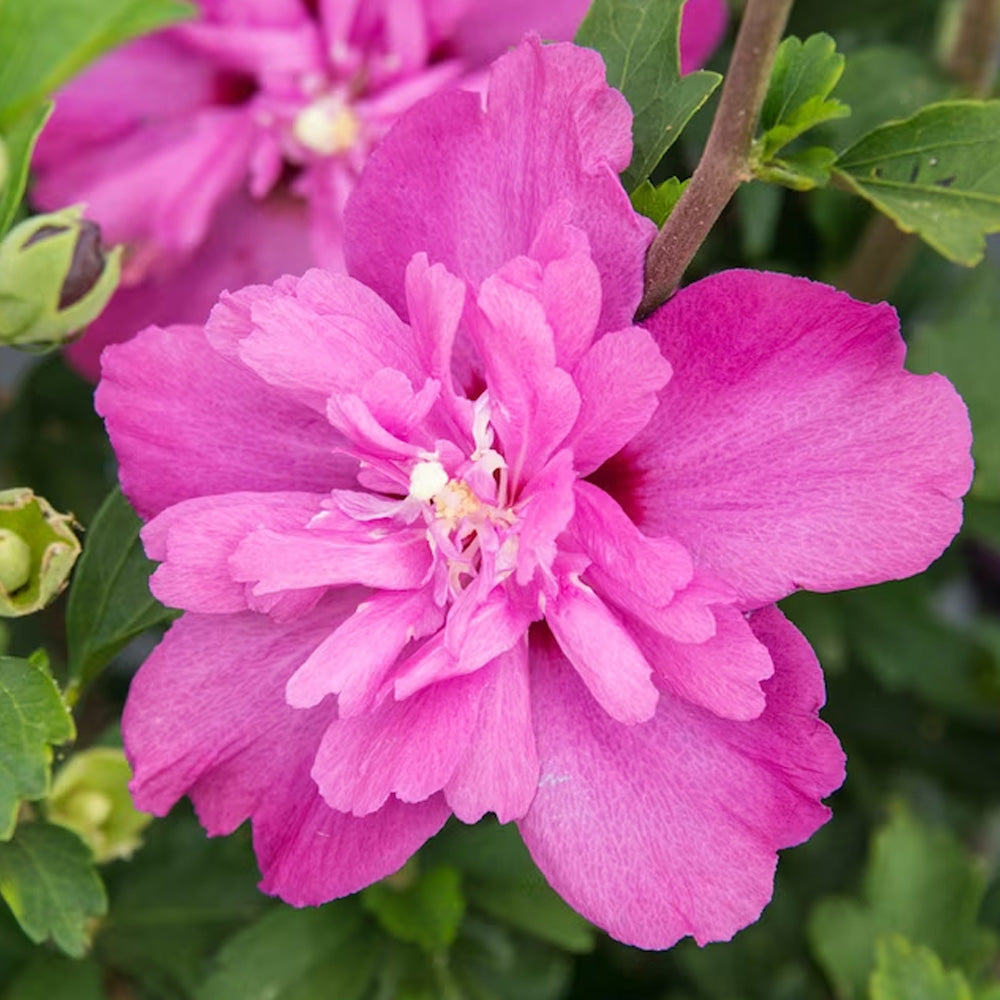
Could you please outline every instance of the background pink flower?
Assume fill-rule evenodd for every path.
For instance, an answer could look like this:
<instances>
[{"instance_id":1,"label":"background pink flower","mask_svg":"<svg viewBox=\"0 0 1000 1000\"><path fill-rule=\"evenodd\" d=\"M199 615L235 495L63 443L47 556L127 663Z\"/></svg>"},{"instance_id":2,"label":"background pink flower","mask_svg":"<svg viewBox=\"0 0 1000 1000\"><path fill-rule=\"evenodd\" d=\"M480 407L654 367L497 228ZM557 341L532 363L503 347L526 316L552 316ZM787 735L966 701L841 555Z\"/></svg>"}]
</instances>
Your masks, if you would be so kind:
<instances>
[{"instance_id":1,"label":"background pink flower","mask_svg":"<svg viewBox=\"0 0 1000 1000\"><path fill-rule=\"evenodd\" d=\"M530 29L549 39L570 39L588 7L587 0L498 3L487 0L375 0L311 3L301 0L200 0L202 19L141 40L104 59L62 93L37 150L34 200L45 209L83 201L109 241L128 247L122 292L69 355L82 372L96 379L101 349L150 323L203 322L220 291L303 271L310 263L337 269L342 265L342 209L367 157L401 112L429 94L448 86L481 87L483 68ZM726 23L723 0L690 0L684 23L685 67L702 62L717 43Z\"/></svg>"},{"instance_id":2,"label":"background pink flower","mask_svg":"<svg viewBox=\"0 0 1000 1000\"><path fill-rule=\"evenodd\" d=\"M831 589L918 571L939 553L956 530L970 473L968 424L961 401L943 378L909 376L893 310L860 304L828 287L786 276L730 271L688 287L640 327L631 326L651 224L633 213L616 175L629 160L629 112L591 51L527 41L494 65L485 110L475 93L443 93L404 116L371 162L346 212L346 247L355 278L315 271L224 296L206 327L152 328L106 353L97 400L121 463L122 485L144 517L156 595L185 612L135 678L123 724L139 807L162 814L187 793L209 833L227 833L250 817L265 890L301 906L349 893L394 870L453 814L470 823L489 811L517 824L540 869L571 904L616 937L644 948L727 938L756 917L769 898L777 849L805 840L828 815L820 800L843 780L843 754L817 713L824 694L814 654L771 602L801 585Z\"/></svg>"}]
</instances>

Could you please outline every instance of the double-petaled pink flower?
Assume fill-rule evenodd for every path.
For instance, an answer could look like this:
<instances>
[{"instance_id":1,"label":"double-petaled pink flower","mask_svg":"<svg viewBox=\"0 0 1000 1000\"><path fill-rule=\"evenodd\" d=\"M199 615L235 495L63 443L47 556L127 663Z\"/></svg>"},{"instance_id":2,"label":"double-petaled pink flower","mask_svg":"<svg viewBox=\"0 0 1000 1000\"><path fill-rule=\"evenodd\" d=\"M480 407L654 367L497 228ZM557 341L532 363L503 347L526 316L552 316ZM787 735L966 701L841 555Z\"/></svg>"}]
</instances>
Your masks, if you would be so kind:
<instances>
[{"instance_id":1,"label":"double-petaled pink flower","mask_svg":"<svg viewBox=\"0 0 1000 1000\"><path fill-rule=\"evenodd\" d=\"M531 28L556 41L571 38L590 0L198 0L200 19L140 40L107 57L60 95L55 115L43 134L36 159L35 200L46 209L84 201L89 215L102 225L106 242L127 244L123 289L69 355L82 372L96 378L103 346L126 338L148 323L203 322L221 291L304 271L311 264L335 269L342 265L344 204L368 156L400 113L428 94L450 86L481 87L486 65ZM691 0L684 22L684 63L689 68L705 60L726 25L724 0Z\"/></svg>"},{"instance_id":2,"label":"double-petaled pink flower","mask_svg":"<svg viewBox=\"0 0 1000 1000\"><path fill-rule=\"evenodd\" d=\"M210 834L227 833L250 818L265 891L308 905L352 892L395 870L449 818L515 821L539 868L570 904L622 941L659 949L690 933L700 942L726 938L755 918L770 897L777 849L804 841L828 816L820 800L843 780L843 753L818 715L824 684L812 650L772 603L799 587L828 591L916 573L938 555L957 529L970 473L968 418L945 379L906 374L896 316L888 306L866 306L826 286L785 275L728 271L687 287L640 326L632 324L652 225L634 214L616 176L630 161L629 110L592 51L528 41L495 63L486 99L456 90L423 102L403 117L375 153L347 207L345 246L351 277L316 270L223 296L206 327L153 328L106 352L98 400L120 460L122 485L143 516L156 596L185 612L135 678L123 724L139 807L161 814L187 793Z\"/></svg>"}]
</instances>

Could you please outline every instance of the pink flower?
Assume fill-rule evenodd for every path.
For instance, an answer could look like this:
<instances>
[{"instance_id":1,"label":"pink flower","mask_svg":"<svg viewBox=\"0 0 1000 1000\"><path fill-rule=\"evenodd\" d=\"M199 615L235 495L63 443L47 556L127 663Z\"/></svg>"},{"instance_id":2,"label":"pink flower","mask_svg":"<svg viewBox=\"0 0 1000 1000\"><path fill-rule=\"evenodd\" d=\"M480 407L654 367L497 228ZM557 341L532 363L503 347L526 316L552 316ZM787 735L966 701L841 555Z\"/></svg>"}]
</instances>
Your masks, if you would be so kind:
<instances>
[{"instance_id":1,"label":"pink flower","mask_svg":"<svg viewBox=\"0 0 1000 1000\"><path fill-rule=\"evenodd\" d=\"M799 586L830 591L921 571L956 532L970 475L968 418L946 380L906 374L895 314L797 277L728 272L687 287L640 328L632 325L651 225L633 213L616 175L628 163L630 112L591 51L527 41L494 65L485 112L478 96L454 90L406 114L372 159L345 214L350 277L315 271L223 296L206 327L151 328L107 351L97 399L121 462L122 485L148 523L143 532L158 598L186 611L135 677L123 724L138 806L161 815L187 793L210 834L228 833L250 817L265 890L301 906L353 892L396 869L453 814L469 823L489 812L517 824L540 869L569 903L620 940L648 948L728 938L759 914L770 897L777 849L804 841L829 815L820 800L843 780L843 755L817 712L824 698L821 671L807 643L771 603Z\"/></svg>"},{"instance_id":2,"label":"pink flower","mask_svg":"<svg viewBox=\"0 0 1000 1000\"><path fill-rule=\"evenodd\" d=\"M129 248L122 291L68 356L86 376L98 377L100 350L150 323L203 322L220 291L303 271L312 264L339 270L342 260L343 206L369 154L401 112L425 96L450 85L481 86L484 67L531 28L552 39L570 39L588 7L588 0L337 0L199 0L203 18L139 41L106 58L64 92L38 147L34 198L45 209L85 201L110 243L125 243ZM691 0L683 28L686 68L705 60L726 26L724 0Z\"/></svg>"}]
</instances>

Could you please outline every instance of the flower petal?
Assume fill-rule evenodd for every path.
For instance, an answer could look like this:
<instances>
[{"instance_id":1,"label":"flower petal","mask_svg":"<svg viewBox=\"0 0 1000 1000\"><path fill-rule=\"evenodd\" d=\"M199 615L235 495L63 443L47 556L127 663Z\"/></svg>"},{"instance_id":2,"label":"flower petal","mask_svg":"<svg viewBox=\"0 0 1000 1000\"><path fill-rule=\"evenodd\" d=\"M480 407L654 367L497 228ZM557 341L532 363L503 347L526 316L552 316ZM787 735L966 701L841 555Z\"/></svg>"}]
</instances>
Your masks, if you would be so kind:
<instances>
[{"instance_id":1,"label":"flower petal","mask_svg":"<svg viewBox=\"0 0 1000 1000\"><path fill-rule=\"evenodd\" d=\"M823 591L855 587L920 572L944 549L961 523L961 497L971 481L970 432L965 407L949 383L937 376L917 376L902 371L904 348L892 308L862 304L827 286L784 275L734 271L716 275L685 288L645 322L676 370L654 417L617 459L629 472L629 482L616 497L646 534L668 534L684 543L700 565L738 589L746 606L759 606L801 587Z\"/></svg>"},{"instance_id":2,"label":"flower petal","mask_svg":"<svg viewBox=\"0 0 1000 1000\"><path fill-rule=\"evenodd\" d=\"M573 372L574 381L581 395L580 413L569 439L573 448L576 466L581 475L588 475L635 437L648 423L658 407L658 394L669 381L672 370L647 332L634 327L606 334L587 351Z\"/></svg>"},{"instance_id":3,"label":"flower petal","mask_svg":"<svg viewBox=\"0 0 1000 1000\"><path fill-rule=\"evenodd\" d=\"M700 943L727 939L756 918L770 897L777 849L801 842L826 820L829 811L818 802L843 780L843 755L833 734L815 715L823 699L821 671L806 641L773 607L754 614L753 628L774 659L777 673L766 685L767 708L760 718L746 723L723 720L665 695L653 720L625 728L601 711L552 644L532 648L532 701L541 767L540 789L519 827L530 852L550 883L573 907L620 940L645 948L667 948L689 933Z\"/></svg>"},{"instance_id":4,"label":"flower petal","mask_svg":"<svg viewBox=\"0 0 1000 1000\"><path fill-rule=\"evenodd\" d=\"M122 488L144 518L187 498L230 492L285 490L320 492L354 486L356 462L333 451L342 440L324 419L267 386L252 374L220 357L207 343L202 329L189 327L148 328L128 343L108 347L103 357L103 378L95 396L95 406L104 419L119 461Z\"/></svg>"},{"instance_id":5,"label":"flower petal","mask_svg":"<svg viewBox=\"0 0 1000 1000\"><path fill-rule=\"evenodd\" d=\"M618 722L632 724L646 721L654 714L659 695L651 679L651 669L643 654L620 621L587 586L570 581L556 597L546 602L546 621L563 652L603 710Z\"/></svg>"},{"instance_id":6,"label":"flower petal","mask_svg":"<svg viewBox=\"0 0 1000 1000\"><path fill-rule=\"evenodd\" d=\"M494 63L485 113L478 95L451 91L426 99L401 119L373 154L345 210L345 246L348 271L381 294L401 315L405 315L404 272L413 253L422 252L476 286L512 258L528 253L549 207L566 198L573 208L572 224L587 233L602 280L603 298L600 329L615 329L629 324L641 295L644 252L654 232L653 225L633 212L617 175L631 159L629 108L620 94L605 84L603 65L597 53L567 45L544 46L531 38Z\"/></svg>"},{"instance_id":7,"label":"flower petal","mask_svg":"<svg viewBox=\"0 0 1000 1000\"><path fill-rule=\"evenodd\" d=\"M285 681L310 652L350 614L361 595L344 591L324 600L320 606L293 623L279 624L250 611L227 616L186 614L175 623L133 679L123 719L123 739L135 775L130 789L139 808L163 816L182 795L190 795L207 830L213 834L229 833L256 811L264 800L284 789L286 770L301 756L311 761L326 725L335 712L332 703L310 713L292 709L284 702Z\"/></svg>"},{"instance_id":8,"label":"flower petal","mask_svg":"<svg viewBox=\"0 0 1000 1000\"><path fill-rule=\"evenodd\" d=\"M242 540L254 530L264 525L277 530L304 527L319 510L325 496L311 493L234 493L221 496L200 497L180 502L157 515L142 529L142 540L148 556L162 562L150 579L150 587L156 597L167 606L203 613L237 612L248 609L246 584L235 580L230 570L229 559Z\"/></svg>"},{"instance_id":9,"label":"flower petal","mask_svg":"<svg viewBox=\"0 0 1000 1000\"><path fill-rule=\"evenodd\" d=\"M439 682L402 701L388 699L370 713L332 720L324 735L311 773L328 805L338 810L363 817L381 808L392 794L406 802L422 802L447 785L473 737L483 692L490 675L481 671Z\"/></svg>"},{"instance_id":10,"label":"flower petal","mask_svg":"<svg viewBox=\"0 0 1000 1000\"><path fill-rule=\"evenodd\" d=\"M286 690L287 702L296 707L313 707L328 694L338 693L340 716L349 716L371 707L384 678L404 648L412 639L423 637L440 627L444 615L433 603L430 593L419 591L398 593L389 592L377 593L357 606L355 613L320 644L289 680Z\"/></svg>"},{"instance_id":11,"label":"flower petal","mask_svg":"<svg viewBox=\"0 0 1000 1000\"><path fill-rule=\"evenodd\" d=\"M539 768L530 708L526 642L522 642L481 668L486 682L482 695L479 716L469 745L445 789L446 800L458 818L467 823L477 822L488 811L495 812L501 824L522 817L534 797L538 782Z\"/></svg>"},{"instance_id":12,"label":"flower petal","mask_svg":"<svg viewBox=\"0 0 1000 1000\"><path fill-rule=\"evenodd\" d=\"M258 595L318 586L340 586L356 584L393 590L410 590L423 583L431 567L432 557L424 532L416 528L404 528L386 533L378 529L336 534L317 529L278 531L260 527L244 539L230 560L234 580L254 583L253 592Z\"/></svg>"}]
</instances>

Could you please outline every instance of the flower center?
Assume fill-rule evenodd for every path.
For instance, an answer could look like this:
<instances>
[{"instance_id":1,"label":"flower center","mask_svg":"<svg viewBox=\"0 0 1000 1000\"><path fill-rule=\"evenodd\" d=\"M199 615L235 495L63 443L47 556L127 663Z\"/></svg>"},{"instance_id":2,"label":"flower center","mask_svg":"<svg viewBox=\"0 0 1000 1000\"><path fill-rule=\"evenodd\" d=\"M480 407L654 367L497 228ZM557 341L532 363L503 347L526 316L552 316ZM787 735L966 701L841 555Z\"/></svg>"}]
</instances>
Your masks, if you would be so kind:
<instances>
[{"instance_id":1,"label":"flower center","mask_svg":"<svg viewBox=\"0 0 1000 1000\"><path fill-rule=\"evenodd\" d=\"M319 155L328 156L343 152L353 147L358 140L361 129L359 118L343 99L334 95L326 95L314 101L302 109L295 117L292 128L293 136L303 147Z\"/></svg>"},{"instance_id":2,"label":"flower center","mask_svg":"<svg viewBox=\"0 0 1000 1000\"><path fill-rule=\"evenodd\" d=\"M486 455L475 456L468 471L469 480L450 477L440 462L434 459L417 462L411 470L409 496L424 503L429 539L442 560L441 600L448 591L454 597L485 570L494 584L512 572L517 548L516 531L509 530L516 524L517 515L507 504L506 467L498 454L491 450Z\"/></svg>"}]
</instances>

